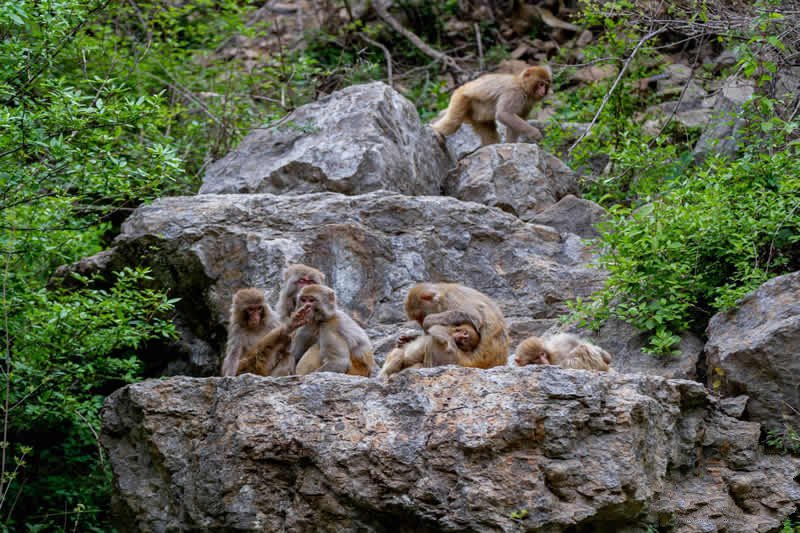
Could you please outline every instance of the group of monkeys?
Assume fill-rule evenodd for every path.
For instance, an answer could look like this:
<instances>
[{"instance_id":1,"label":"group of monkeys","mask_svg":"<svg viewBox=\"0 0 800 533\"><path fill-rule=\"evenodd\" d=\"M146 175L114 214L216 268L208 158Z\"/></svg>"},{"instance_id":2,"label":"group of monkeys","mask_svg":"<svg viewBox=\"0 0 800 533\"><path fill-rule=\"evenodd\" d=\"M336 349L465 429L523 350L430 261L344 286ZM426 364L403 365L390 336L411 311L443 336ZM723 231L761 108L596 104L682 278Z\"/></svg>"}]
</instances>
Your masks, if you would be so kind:
<instances>
[{"instance_id":1,"label":"group of monkeys","mask_svg":"<svg viewBox=\"0 0 800 533\"><path fill-rule=\"evenodd\" d=\"M334 291L324 284L327 277L320 271L304 264L292 264L285 269L276 312L266 303L263 291L255 288L241 289L235 293L231 307L226 351L222 366L222 376L234 376L246 373L269 376L305 375L314 372L333 372L370 377L375 368L372 345L365 331L346 313L338 308ZM507 364L510 344L507 325L500 309L492 299L477 290L455 283L418 283L409 290L404 303L407 316L422 327L422 334L401 337L387 357L379 375L384 378L408 368L457 365L484 369ZM548 364L577 369L608 371L611 357L608 352L571 334L562 333L546 337L528 337L516 349L516 365Z\"/></svg>"},{"instance_id":2,"label":"group of monkeys","mask_svg":"<svg viewBox=\"0 0 800 533\"><path fill-rule=\"evenodd\" d=\"M225 357L222 366L222 376L232 376L247 373L269 376L301 375L322 371L371 376L375 366L372 346L366 333L350 316L338 308L334 291L325 285L325 274L301 263L286 267L276 313L268 305L261 290L254 288L241 289L233 296ZM489 368L506 364L509 352L509 337L505 320L497 304L479 291L454 283L418 283L411 288L405 300L407 317L422 326L422 335L400 337L381 369L380 376L387 377L406 368L429 367L453 364L468 367ZM450 136L464 123L469 124L485 145L499 142L496 121L507 126L506 142L515 142L522 134L537 142L542 138L541 132L525 120L534 104L549 94L553 74L548 66L527 66L514 65L509 72L484 75L456 89L443 116L430 126L441 136ZM558 334L544 338L532 337L524 340L516 350L516 364L552 364L570 368L608 371L611 358L608 352L571 334Z\"/></svg>"}]
</instances>

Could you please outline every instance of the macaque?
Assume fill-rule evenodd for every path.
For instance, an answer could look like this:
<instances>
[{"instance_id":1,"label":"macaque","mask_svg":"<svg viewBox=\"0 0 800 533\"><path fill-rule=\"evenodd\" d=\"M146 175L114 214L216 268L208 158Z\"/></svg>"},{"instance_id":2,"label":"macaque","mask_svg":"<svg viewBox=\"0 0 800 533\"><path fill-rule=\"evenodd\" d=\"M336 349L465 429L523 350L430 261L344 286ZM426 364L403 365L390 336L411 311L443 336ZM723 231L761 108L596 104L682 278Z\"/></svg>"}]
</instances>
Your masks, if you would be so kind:
<instances>
[{"instance_id":1,"label":"macaque","mask_svg":"<svg viewBox=\"0 0 800 533\"><path fill-rule=\"evenodd\" d=\"M448 136L456 132L464 121L480 136L483 146L500 142L496 126L496 120L507 127L506 142L513 143L523 133L535 142L542 139L541 132L526 121L532 106L547 95L552 81L552 72L548 66L532 66L517 74L486 74L458 88L453 94L444 116L432 124L432 128L441 135Z\"/></svg>"},{"instance_id":2,"label":"macaque","mask_svg":"<svg viewBox=\"0 0 800 533\"><path fill-rule=\"evenodd\" d=\"M304 286L297 295L297 306L309 306L311 310L307 323L297 330L292 343L292 354L303 353L296 365L296 374L303 375L313 372L335 372L370 377L374 366L373 349L367 334L354 320L343 311L337 308L335 292L327 286L317 284Z\"/></svg>"},{"instance_id":3,"label":"macaque","mask_svg":"<svg viewBox=\"0 0 800 533\"><path fill-rule=\"evenodd\" d=\"M289 350L292 339L292 333L297 329L307 323L311 313L311 307L307 305L296 310L288 320L280 324L264 336L242 356L235 375L250 373L262 376L285 376L292 375L295 370L295 361Z\"/></svg>"},{"instance_id":4,"label":"macaque","mask_svg":"<svg viewBox=\"0 0 800 533\"><path fill-rule=\"evenodd\" d=\"M494 70L494 73L501 74L511 74L515 75L518 74L531 66L531 65L524 61L520 60L512 59L501 61Z\"/></svg>"},{"instance_id":5,"label":"macaque","mask_svg":"<svg viewBox=\"0 0 800 533\"><path fill-rule=\"evenodd\" d=\"M456 283L420 283L410 289L405 301L405 309L408 317L418 322L427 333L434 325L453 326L471 323L477 331L480 339L478 345L470 352L461 352L457 354L457 365L480 368L489 368L506 364L509 351L509 339L506 322L500 309L492 299L476 290Z\"/></svg>"},{"instance_id":6,"label":"macaque","mask_svg":"<svg viewBox=\"0 0 800 533\"><path fill-rule=\"evenodd\" d=\"M477 347L480 341L480 337L476 327L471 322L452 326L435 325L431 326L427 334L406 342L405 338L401 338L393 351L388 355L380 373L380 377L386 377L407 368L415 368L441 366L451 364L458 364L459 358L463 358Z\"/></svg>"},{"instance_id":7,"label":"macaque","mask_svg":"<svg viewBox=\"0 0 800 533\"><path fill-rule=\"evenodd\" d=\"M561 333L551 336L540 337L532 336L522 341L516 349L516 365L521 366L532 364L556 365L565 368L604 371L609 371L612 358L607 351L572 334Z\"/></svg>"},{"instance_id":8,"label":"macaque","mask_svg":"<svg viewBox=\"0 0 800 533\"><path fill-rule=\"evenodd\" d=\"M221 372L222 376L235 376L242 356L260 339L279 324L274 313L265 300L263 292L256 288L245 288L238 291L234 294L230 311L226 352L222 365Z\"/></svg>"},{"instance_id":9,"label":"macaque","mask_svg":"<svg viewBox=\"0 0 800 533\"><path fill-rule=\"evenodd\" d=\"M277 310L280 320L287 320L295 309L297 294L302 287L313 284L324 284L326 279L325 274L318 270L303 264L291 264L286 267L283 273L283 279L284 285L280 294L277 306Z\"/></svg>"}]
</instances>

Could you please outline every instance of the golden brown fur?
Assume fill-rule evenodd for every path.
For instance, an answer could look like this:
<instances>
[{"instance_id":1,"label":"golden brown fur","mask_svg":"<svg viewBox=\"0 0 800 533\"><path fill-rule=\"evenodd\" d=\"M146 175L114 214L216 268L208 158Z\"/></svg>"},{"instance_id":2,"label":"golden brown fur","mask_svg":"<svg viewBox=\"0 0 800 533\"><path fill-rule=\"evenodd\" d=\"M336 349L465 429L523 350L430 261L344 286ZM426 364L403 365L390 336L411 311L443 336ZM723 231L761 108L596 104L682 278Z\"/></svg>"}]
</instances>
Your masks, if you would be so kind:
<instances>
[{"instance_id":1,"label":"golden brown fur","mask_svg":"<svg viewBox=\"0 0 800 533\"><path fill-rule=\"evenodd\" d=\"M563 333L542 338L533 336L522 341L516 349L516 365L521 366L532 364L545 364L556 365L567 368L602 371L609 371L612 358L607 351L595 345L581 339L575 335Z\"/></svg>"},{"instance_id":2,"label":"golden brown fur","mask_svg":"<svg viewBox=\"0 0 800 533\"><path fill-rule=\"evenodd\" d=\"M477 290L454 283L420 283L410 289L405 301L405 309L409 318L418 322L426 332L430 332L432 326L437 325L451 326L463 324L472 324L479 334L480 341L477 347L471 352L458 353L457 364L468 367L489 368L506 364L509 351L509 339L506 322L500 309L492 299Z\"/></svg>"},{"instance_id":3,"label":"golden brown fur","mask_svg":"<svg viewBox=\"0 0 800 533\"><path fill-rule=\"evenodd\" d=\"M312 311L307 323L296 331L291 350L293 354L301 354L296 366L296 373L302 375L318 371L336 372L370 377L374 366L373 348L368 337L362 328L349 316L337 307L335 295L332 289L323 285L307 285L300 290L297 297L297 305L310 305Z\"/></svg>"},{"instance_id":4,"label":"golden brown fur","mask_svg":"<svg viewBox=\"0 0 800 533\"><path fill-rule=\"evenodd\" d=\"M228 336L226 344L226 353L222 363L221 374L225 376L235 376L242 356L260 339L279 324L272 310L266 303L263 292L256 288L246 288L235 292L232 302L228 327Z\"/></svg>"},{"instance_id":5,"label":"golden brown fur","mask_svg":"<svg viewBox=\"0 0 800 533\"><path fill-rule=\"evenodd\" d=\"M284 284L278 299L277 307L277 312L280 320L285 320L290 317L296 306L296 296L300 289L304 286L312 284L324 284L326 279L325 274L315 268L302 264L288 264L283 273L283 280Z\"/></svg>"},{"instance_id":6,"label":"golden brown fur","mask_svg":"<svg viewBox=\"0 0 800 533\"><path fill-rule=\"evenodd\" d=\"M249 350L242 356L237 370L236 375L248 373L264 376L287 376L295 373L295 361L289 350L292 338L292 333L307 322L311 310L310 306L304 306L295 311L290 319L276 327L264 336Z\"/></svg>"},{"instance_id":7,"label":"golden brown fur","mask_svg":"<svg viewBox=\"0 0 800 533\"><path fill-rule=\"evenodd\" d=\"M388 355L380 373L380 377L386 377L407 368L431 367L452 364L458 364L459 359L466 358L478 345L480 341L479 333L472 324L467 323L453 326L434 325L430 327L427 335L420 336L403 345L399 345Z\"/></svg>"},{"instance_id":8,"label":"golden brown fur","mask_svg":"<svg viewBox=\"0 0 800 533\"><path fill-rule=\"evenodd\" d=\"M506 142L515 143L520 134L524 134L537 142L542 136L539 130L525 121L534 103L547 96L552 80L552 74L548 66L532 66L517 74L486 74L458 88L453 94L444 116L433 124L432 128L441 135L448 136L456 132L463 122L469 124L480 137L483 145L498 143L499 139L495 120L507 126Z\"/></svg>"}]
</instances>

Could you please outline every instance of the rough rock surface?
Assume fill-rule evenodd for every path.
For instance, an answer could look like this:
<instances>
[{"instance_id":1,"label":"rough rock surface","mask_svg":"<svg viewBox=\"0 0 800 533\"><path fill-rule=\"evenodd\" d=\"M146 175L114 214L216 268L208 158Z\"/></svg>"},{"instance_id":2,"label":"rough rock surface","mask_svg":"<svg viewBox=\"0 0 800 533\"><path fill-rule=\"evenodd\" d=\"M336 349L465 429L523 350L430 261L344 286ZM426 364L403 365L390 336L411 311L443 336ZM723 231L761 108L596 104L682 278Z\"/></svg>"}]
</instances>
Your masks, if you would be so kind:
<instances>
[{"instance_id":1,"label":"rough rock surface","mask_svg":"<svg viewBox=\"0 0 800 533\"><path fill-rule=\"evenodd\" d=\"M533 216L530 221L534 223L553 227L562 232L572 233L587 239L596 237L600 234L597 225L605 219L606 211L599 205L591 201L578 198L569 194L561 198L558 202Z\"/></svg>"},{"instance_id":2,"label":"rough rock surface","mask_svg":"<svg viewBox=\"0 0 800 533\"><path fill-rule=\"evenodd\" d=\"M500 210L447 197L411 197L384 191L355 196L327 193L286 196L266 194L234 195L205 195L165 198L140 208L126 222L108 264L112 267L139 262L150 266L157 283L174 288L174 294L185 299L178 303L179 314L195 328L195 335L221 347L225 335L222 327L232 295L239 287L252 285L265 288L270 302L275 303L280 289L282 268L289 262L307 262L324 271L342 306L367 328L375 345L388 349L390 342L381 340L389 330L393 336L405 319L402 302L410 285L420 280L459 281L496 297L506 317L553 318L566 311L565 302L578 296L585 297L599 287L605 274L588 266L592 254L576 235L560 233L552 228L526 223ZM198 374L213 375L217 368L209 368Z\"/></svg>"},{"instance_id":3,"label":"rough rock surface","mask_svg":"<svg viewBox=\"0 0 800 533\"><path fill-rule=\"evenodd\" d=\"M568 194L577 192L577 175L562 162L535 144L514 143L485 146L461 160L449 176L444 187L445 194L464 200L497 207L527 221Z\"/></svg>"},{"instance_id":4,"label":"rough rock surface","mask_svg":"<svg viewBox=\"0 0 800 533\"><path fill-rule=\"evenodd\" d=\"M733 310L715 315L707 328L708 341L705 347L709 377L727 395L745 394L750 397L744 413L748 419L760 422L768 429L782 429L786 423L800 428L800 271L770 280L754 292L742 299Z\"/></svg>"},{"instance_id":5,"label":"rough rock surface","mask_svg":"<svg viewBox=\"0 0 800 533\"><path fill-rule=\"evenodd\" d=\"M276 126L257 130L246 137L234 151L212 165L207 172L200 193L301 193L327 191L355 194L381 189L395 190L407 194L439 194L441 181L454 164L431 130L422 124L412 103L385 84L377 82L348 87L318 101L301 107Z\"/></svg>"},{"instance_id":6,"label":"rough rock surface","mask_svg":"<svg viewBox=\"0 0 800 533\"><path fill-rule=\"evenodd\" d=\"M751 98L756 90L753 81L738 78L734 76L725 80L714 99L712 119L696 143L694 151L696 157L701 160L712 153L731 156L737 153L741 135L740 131L745 123L743 119L737 117L745 102Z\"/></svg>"},{"instance_id":7,"label":"rough rock surface","mask_svg":"<svg viewBox=\"0 0 800 533\"><path fill-rule=\"evenodd\" d=\"M643 531L646 524L666 531L748 533L773 530L800 502L800 459L764 454L758 445L759 425L724 415L700 383L647 376L567 371L552 367L498 368L487 371L445 367L402 372L388 382L333 374L283 378L175 378L164 381L153 380L125 387L108 398L103 414L103 442L115 475L114 517L121 531L236 530L279 531L569 531L590 532Z\"/></svg>"}]
</instances>

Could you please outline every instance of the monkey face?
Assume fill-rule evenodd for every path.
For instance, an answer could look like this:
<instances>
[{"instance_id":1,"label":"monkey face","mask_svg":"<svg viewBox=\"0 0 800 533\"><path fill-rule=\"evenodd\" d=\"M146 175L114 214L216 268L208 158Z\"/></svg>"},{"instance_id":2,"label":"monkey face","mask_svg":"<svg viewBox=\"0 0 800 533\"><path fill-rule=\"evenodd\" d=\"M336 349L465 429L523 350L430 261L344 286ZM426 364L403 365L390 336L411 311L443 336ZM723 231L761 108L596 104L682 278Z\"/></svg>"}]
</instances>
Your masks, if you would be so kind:
<instances>
[{"instance_id":1,"label":"monkey face","mask_svg":"<svg viewBox=\"0 0 800 533\"><path fill-rule=\"evenodd\" d=\"M537 85L535 90L535 94L537 98L544 98L548 93L550 84L544 81L540 81Z\"/></svg>"},{"instance_id":2,"label":"monkey face","mask_svg":"<svg viewBox=\"0 0 800 533\"><path fill-rule=\"evenodd\" d=\"M256 328L260 326L264 318L264 310L263 306L259 305L251 305L246 307L244 311L245 317L245 321L248 327L252 328Z\"/></svg>"},{"instance_id":3,"label":"monkey face","mask_svg":"<svg viewBox=\"0 0 800 533\"><path fill-rule=\"evenodd\" d=\"M473 350L479 342L478 335L474 328L467 326L458 326L453 328L452 335L453 340L460 350L467 352Z\"/></svg>"}]
</instances>

